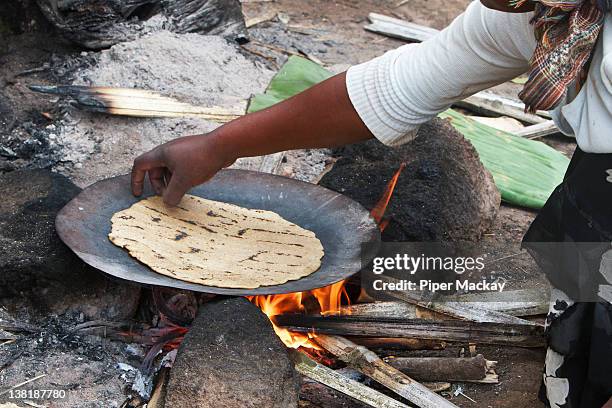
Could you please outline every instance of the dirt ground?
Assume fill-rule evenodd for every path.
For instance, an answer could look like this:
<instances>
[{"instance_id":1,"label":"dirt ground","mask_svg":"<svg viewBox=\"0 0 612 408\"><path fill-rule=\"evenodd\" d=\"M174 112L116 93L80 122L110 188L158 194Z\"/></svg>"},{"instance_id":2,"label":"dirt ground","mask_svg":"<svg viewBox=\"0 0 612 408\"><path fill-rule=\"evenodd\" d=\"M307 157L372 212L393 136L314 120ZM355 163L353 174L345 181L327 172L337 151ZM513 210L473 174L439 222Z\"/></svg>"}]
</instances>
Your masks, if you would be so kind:
<instances>
[{"instance_id":1,"label":"dirt ground","mask_svg":"<svg viewBox=\"0 0 612 408\"><path fill-rule=\"evenodd\" d=\"M437 28L442 28L464 9L470 0L413 0L402 5L400 0L350 0L328 1L275 0L244 2L243 7L246 20L275 12L281 13L286 23L274 20L256 25L249 30L252 39L296 53L304 53L316 58L335 71L341 71L350 65L365 61L403 44L403 42L364 31L368 12L378 12ZM0 172L22 166L27 162L39 167L54 161L47 137L28 138L28 143L21 143L19 126L52 127L52 121L41 113L52 111L52 101L41 98L27 90L27 85L57 83L64 79L56 73L73 69L68 65L66 56L80 56L79 63L87 65L90 57L69 44L39 35L29 34L0 44L0 86L7 100L0 99ZM484 354L487 359L499 361L498 371L501 383L493 385L464 384L464 393L474 399L474 403L463 397L452 397L452 401L461 407L530 408L544 407L537 399L545 350L492 347L479 347L478 351ZM502 205L494 225L483 240L493 248L506 245L506 252L511 254L535 216L537 212ZM505 271L514 282L519 282L521 287L545 287L545 283L530 258L524 255L517 255L510 260ZM570 156L575 146L571 139L559 136L542 139L548 144ZM283 61L283 56L276 59L262 61L275 70ZM457 355L459 349L451 347L439 355ZM253 43L244 48L257 51L262 49ZM26 151L12 151L17 146Z\"/></svg>"}]
</instances>

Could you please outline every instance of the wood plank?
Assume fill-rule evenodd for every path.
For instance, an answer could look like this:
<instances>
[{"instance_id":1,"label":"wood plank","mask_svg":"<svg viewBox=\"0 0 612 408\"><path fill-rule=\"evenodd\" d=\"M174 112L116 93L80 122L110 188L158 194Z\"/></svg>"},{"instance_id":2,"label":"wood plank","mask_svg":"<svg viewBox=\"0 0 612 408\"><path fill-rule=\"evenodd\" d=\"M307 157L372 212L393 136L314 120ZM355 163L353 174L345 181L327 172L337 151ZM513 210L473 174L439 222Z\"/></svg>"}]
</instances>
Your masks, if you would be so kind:
<instances>
[{"instance_id":1,"label":"wood plank","mask_svg":"<svg viewBox=\"0 0 612 408\"><path fill-rule=\"evenodd\" d=\"M298 332L348 336L404 338L409 338L468 343L506 345L521 347L541 347L545 345L544 330L542 326L517 325L502 323L482 323L453 320L435 320L386 318L355 316L310 316L298 314L287 314L272 317L275 324L288 330Z\"/></svg>"},{"instance_id":2,"label":"wood plank","mask_svg":"<svg viewBox=\"0 0 612 408\"><path fill-rule=\"evenodd\" d=\"M408 408L408 406L387 396L352 379L343 376L337 372L323 365L316 362L297 350L289 350L289 355L295 365L296 371L309 378L375 408Z\"/></svg>"},{"instance_id":3,"label":"wood plank","mask_svg":"<svg viewBox=\"0 0 612 408\"><path fill-rule=\"evenodd\" d=\"M383 361L383 360L367 348L358 345L343 337L335 336L320 335L315 338L316 343L323 347L353 368L359 371L393 391L419 407L424 408L448 408L457 406L424 386Z\"/></svg>"}]
</instances>

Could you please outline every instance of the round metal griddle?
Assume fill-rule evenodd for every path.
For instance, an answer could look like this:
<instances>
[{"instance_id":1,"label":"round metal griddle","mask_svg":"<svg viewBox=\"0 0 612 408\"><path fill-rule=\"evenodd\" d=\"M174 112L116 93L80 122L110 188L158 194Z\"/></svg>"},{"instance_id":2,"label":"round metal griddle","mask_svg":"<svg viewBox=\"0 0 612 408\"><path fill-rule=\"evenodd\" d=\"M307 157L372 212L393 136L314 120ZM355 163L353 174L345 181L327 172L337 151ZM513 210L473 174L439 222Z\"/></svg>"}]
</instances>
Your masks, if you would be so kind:
<instances>
[{"instance_id":1,"label":"round metal griddle","mask_svg":"<svg viewBox=\"0 0 612 408\"><path fill-rule=\"evenodd\" d=\"M373 257L380 241L379 229L367 210L359 204L345 196L320 186L269 174L250 171L229 169L221 171L210 181L191 190L190 194L213 200L235 204L247 208L269 210L302 227L313 231L322 243L325 252L320 269L306 277L279 285L247 289L221 288L190 283L159 274L129 255L127 251L112 244L108 238L111 228L111 218L114 213L129 207L141 199L152 195L152 191L146 188L142 198L135 198L130 191L130 175L121 176L97 182L84 190L61 210L56 219L56 228L61 239L86 263L113 276L143 284L163 286L224 295L250 295L277 294L304 291L326 286L347 278L359 271L363 261L369 262ZM368 247L368 253L362 253L364 247Z\"/></svg>"}]
</instances>

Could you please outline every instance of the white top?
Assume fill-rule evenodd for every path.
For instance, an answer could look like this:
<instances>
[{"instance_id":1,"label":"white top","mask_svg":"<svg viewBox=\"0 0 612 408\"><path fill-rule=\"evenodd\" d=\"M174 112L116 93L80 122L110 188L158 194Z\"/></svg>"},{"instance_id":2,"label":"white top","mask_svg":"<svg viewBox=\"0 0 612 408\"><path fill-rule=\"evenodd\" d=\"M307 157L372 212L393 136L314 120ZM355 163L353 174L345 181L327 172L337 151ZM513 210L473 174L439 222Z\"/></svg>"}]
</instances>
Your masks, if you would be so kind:
<instances>
[{"instance_id":1,"label":"white top","mask_svg":"<svg viewBox=\"0 0 612 408\"><path fill-rule=\"evenodd\" d=\"M405 45L368 62L350 68L347 74L347 86L350 99L361 118L378 140L389 145L398 145L411 140L420 125L431 119L454 103L482 90L510 80L528 71L530 59L536 46L533 28L529 22L534 13L506 13L488 9L476 0L448 27L432 38L422 43ZM563 133L576 136L578 144L583 151L594 153L612 153L612 15L608 13L591 65L588 80L577 96L568 91L567 103L553 111L555 121Z\"/></svg>"}]
</instances>

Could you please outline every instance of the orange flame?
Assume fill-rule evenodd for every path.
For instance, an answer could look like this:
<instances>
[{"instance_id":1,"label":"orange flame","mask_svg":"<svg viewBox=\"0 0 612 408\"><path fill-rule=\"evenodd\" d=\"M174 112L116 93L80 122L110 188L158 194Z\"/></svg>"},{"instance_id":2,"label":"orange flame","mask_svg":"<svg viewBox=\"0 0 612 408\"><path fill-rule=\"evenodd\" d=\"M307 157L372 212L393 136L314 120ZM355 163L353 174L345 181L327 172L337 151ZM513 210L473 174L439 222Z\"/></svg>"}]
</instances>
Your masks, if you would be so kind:
<instances>
[{"instance_id":1,"label":"orange flame","mask_svg":"<svg viewBox=\"0 0 612 408\"><path fill-rule=\"evenodd\" d=\"M305 312L306 308L304 304L305 299L311 295L317 300L320 307L321 314L333 313L339 310L344 297L348 305L350 301L345 287L346 281L341 281L329 286L305 292L300 292L287 294L269 295L251 296L247 297L251 302L257 306L270 318L281 314ZM272 322L276 333L287 347L294 348L304 347L318 349L320 348L309 340L314 336L314 334L296 333L277 326Z\"/></svg>"},{"instance_id":2,"label":"orange flame","mask_svg":"<svg viewBox=\"0 0 612 408\"><path fill-rule=\"evenodd\" d=\"M388 224L388 221L384 220L383 219L385 213L395 188L400 175L405 168L407 163L402 163L399 168L388 183L382 196L380 199L371 211L371 215L379 225L382 232Z\"/></svg>"},{"instance_id":3,"label":"orange flame","mask_svg":"<svg viewBox=\"0 0 612 408\"><path fill-rule=\"evenodd\" d=\"M339 311L343 300L350 306L350 300L346 288L346 280L328 286L309 291L286 294L251 296L246 297L257 306L270 318L274 316L289 313L296 313L305 312L307 308L304 303L308 298L313 297L317 300L322 315L334 314ZM381 231L388 225L389 220L382 220L400 175L406 166L403 162L400 167L386 186L384 194L372 210L371 215L378 224ZM306 347L320 350L319 346L309 340L316 335L312 333L296 333L277 326L271 320L276 333L286 346L292 348Z\"/></svg>"}]
</instances>

